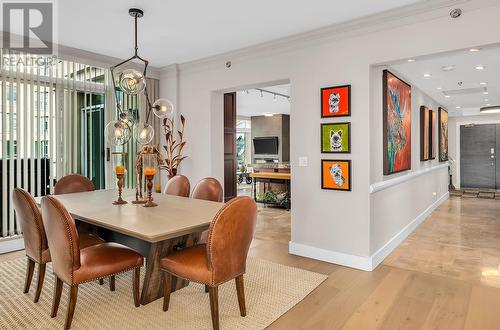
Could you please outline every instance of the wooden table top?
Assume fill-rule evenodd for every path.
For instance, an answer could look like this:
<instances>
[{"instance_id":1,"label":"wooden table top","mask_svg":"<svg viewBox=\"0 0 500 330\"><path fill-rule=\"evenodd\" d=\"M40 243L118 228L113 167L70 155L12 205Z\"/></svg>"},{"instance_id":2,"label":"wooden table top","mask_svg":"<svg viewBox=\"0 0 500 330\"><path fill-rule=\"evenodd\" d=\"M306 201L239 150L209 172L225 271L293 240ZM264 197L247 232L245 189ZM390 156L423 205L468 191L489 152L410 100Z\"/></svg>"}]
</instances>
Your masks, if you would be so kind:
<instances>
[{"instance_id":1,"label":"wooden table top","mask_svg":"<svg viewBox=\"0 0 500 330\"><path fill-rule=\"evenodd\" d=\"M252 173L251 172L250 177L254 178L271 179L278 179L289 180L291 179L291 175L290 173L262 172L258 172L256 173Z\"/></svg>"},{"instance_id":2,"label":"wooden table top","mask_svg":"<svg viewBox=\"0 0 500 330\"><path fill-rule=\"evenodd\" d=\"M157 207L145 208L140 204L136 205L131 203L135 198L135 190L129 189L124 189L122 198L130 203L122 205L111 205L117 197L117 190L99 190L88 192L54 195L68 210L73 217L85 222L153 243L167 239L207 229L213 218L224 204L215 202L160 194L152 194ZM41 198L35 198L39 204Z\"/></svg>"}]
</instances>

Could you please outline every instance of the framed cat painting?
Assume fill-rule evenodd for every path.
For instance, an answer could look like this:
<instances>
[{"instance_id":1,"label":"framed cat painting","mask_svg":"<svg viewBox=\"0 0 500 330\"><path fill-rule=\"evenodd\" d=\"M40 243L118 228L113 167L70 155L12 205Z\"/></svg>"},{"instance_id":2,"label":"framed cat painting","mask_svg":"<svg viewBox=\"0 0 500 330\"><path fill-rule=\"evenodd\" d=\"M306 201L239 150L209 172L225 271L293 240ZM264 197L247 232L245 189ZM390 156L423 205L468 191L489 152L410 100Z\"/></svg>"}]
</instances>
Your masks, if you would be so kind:
<instances>
[{"instance_id":1,"label":"framed cat painting","mask_svg":"<svg viewBox=\"0 0 500 330\"><path fill-rule=\"evenodd\" d=\"M337 86L333 87L321 88L321 117L323 118L342 117L351 116L351 85L344 85L342 86Z\"/></svg>"},{"instance_id":2,"label":"framed cat painting","mask_svg":"<svg viewBox=\"0 0 500 330\"><path fill-rule=\"evenodd\" d=\"M334 160L322 159L321 163L322 189L331 190L351 191L351 183L352 179L351 168L351 160Z\"/></svg>"},{"instance_id":3,"label":"framed cat painting","mask_svg":"<svg viewBox=\"0 0 500 330\"><path fill-rule=\"evenodd\" d=\"M351 124L348 122L344 122L340 123L327 123L321 124L321 153L351 153L350 138L350 130Z\"/></svg>"}]
</instances>

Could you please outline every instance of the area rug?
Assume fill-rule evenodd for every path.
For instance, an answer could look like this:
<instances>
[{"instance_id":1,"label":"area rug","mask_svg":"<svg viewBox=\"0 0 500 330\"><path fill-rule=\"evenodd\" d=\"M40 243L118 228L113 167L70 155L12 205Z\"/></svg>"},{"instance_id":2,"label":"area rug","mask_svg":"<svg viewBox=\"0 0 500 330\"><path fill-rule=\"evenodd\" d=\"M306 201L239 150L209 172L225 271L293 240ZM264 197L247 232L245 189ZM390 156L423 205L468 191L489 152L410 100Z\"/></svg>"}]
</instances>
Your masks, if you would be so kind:
<instances>
[{"instance_id":1,"label":"area rug","mask_svg":"<svg viewBox=\"0 0 500 330\"><path fill-rule=\"evenodd\" d=\"M209 297L202 285L192 283L171 295L169 311L162 312L162 298L144 306L134 308L131 284L132 273L116 276L116 292L110 292L108 283L102 286L95 282L80 285L77 304L71 329L211 329ZM328 276L249 257L245 279L245 288L247 312L247 317L240 317L234 280L219 287L219 303L220 323L221 329L262 329L266 327L299 302L325 280ZM36 270L29 294L22 294L24 280L26 259L20 258L0 263L0 329L52 329L63 328L68 298L68 286L64 285L63 294L57 317L52 319L50 315L53 287L52 265L48 264L44 286L39 302L35 304L33 300L36 283Z\"/></svg>"}]
</instances>

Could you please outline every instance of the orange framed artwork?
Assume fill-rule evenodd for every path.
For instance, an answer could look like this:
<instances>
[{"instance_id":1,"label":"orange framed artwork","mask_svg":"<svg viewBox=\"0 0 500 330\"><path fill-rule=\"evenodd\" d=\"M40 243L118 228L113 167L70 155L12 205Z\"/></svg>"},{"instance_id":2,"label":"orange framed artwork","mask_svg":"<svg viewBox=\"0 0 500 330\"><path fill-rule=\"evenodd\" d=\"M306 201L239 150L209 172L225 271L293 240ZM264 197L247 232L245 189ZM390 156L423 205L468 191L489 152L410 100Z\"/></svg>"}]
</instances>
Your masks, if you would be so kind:
<instances>
[{"instance_id":1,"label":"orange framed artwork","mask_svg":"<svg viewBox=\"0 0 500 330\"><path fill-rule=\"evenodd\" d=\"M351 116L351 85L344 85L340 86L321 88L321 117L323 118L340 117Z\"/></svg>"},{"instance_id":2,"label":"orange framed artwork","mask_svg":"<svg viewBox=\"0 0 500 330\"><path fill-rule=\"evenodd\" d=\"M323 159L321 163L322 189L331 190L351 191L352 174L351 171L351 160L331 160Z\"/></svg>"}]
</instances>

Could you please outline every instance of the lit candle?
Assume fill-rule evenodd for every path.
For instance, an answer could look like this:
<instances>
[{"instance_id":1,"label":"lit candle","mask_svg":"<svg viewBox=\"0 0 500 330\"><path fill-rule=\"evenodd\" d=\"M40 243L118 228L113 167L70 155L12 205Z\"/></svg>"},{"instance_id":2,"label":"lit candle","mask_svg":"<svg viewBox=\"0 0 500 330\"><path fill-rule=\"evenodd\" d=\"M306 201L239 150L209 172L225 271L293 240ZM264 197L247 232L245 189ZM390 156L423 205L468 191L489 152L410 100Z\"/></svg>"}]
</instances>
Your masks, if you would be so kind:
<instances>
[{"instance_id":1,"label":"lit candle","mask_svg":"<svg viewBox=\"0 0 500 330\"><path fill-rule=\"evenodd\" d=\"M123 166L116 166L115 169L115 173L118 175L120 175L125 173L125 167Z\"/></svg>"},{"instance_id":2,"label":"lit candle","mask_svg":"<svg viewBox=\"0 0 500 330\"><path fill-rule=\"evenodd\" d=\"M154 168L148 168L144 169L144 175L149 176L154 176L156 173L156 169Z\"/></svg>"}]
</instances>

